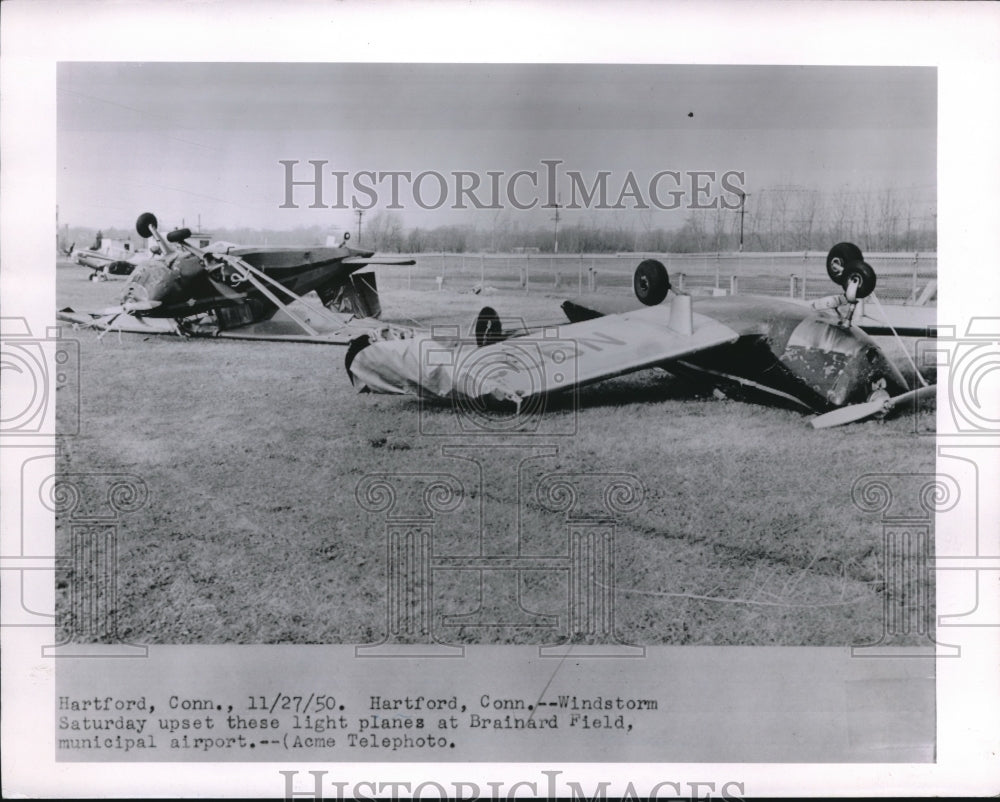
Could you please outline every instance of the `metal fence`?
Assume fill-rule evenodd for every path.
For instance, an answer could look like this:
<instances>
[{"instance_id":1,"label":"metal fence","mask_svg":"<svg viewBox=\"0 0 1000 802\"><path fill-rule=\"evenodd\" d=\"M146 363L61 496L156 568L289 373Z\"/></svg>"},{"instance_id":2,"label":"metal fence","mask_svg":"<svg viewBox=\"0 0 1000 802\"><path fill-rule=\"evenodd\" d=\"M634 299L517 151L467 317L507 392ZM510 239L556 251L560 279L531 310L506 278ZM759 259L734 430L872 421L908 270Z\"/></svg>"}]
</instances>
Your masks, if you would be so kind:
<instances>
[{"instance_id":1,"label":"metal fence","mask_svg":"<svg viewBox=\"0 0 1000 802\"><path fill-rule=\"evenodd\" d=\"M825 270L826 251L788 253L628 254L488 254L424 253L411 255L417 261L416 267L380 271L379 282L384 289L432 290L445 287L465 292L479 286L509 291L583 293L601 290L631 292L633 270L645 257L663 261L676 288L693 293L751 294L808 299L829 295L836 291ZM867 253L865 258L878 274L877 294L882 300L897 304L928 304L936 301L937 253Z\"/></svg>"}]
</instances>

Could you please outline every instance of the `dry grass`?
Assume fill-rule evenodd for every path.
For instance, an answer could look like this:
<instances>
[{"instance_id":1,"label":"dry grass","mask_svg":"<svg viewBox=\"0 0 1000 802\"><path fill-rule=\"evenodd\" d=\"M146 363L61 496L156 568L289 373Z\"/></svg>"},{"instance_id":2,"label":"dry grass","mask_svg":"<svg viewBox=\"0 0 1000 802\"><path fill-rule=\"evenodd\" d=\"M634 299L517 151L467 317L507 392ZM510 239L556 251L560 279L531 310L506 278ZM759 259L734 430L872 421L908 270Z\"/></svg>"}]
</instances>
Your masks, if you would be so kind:
<instances>
[{"instance_id":1,"label":"dry grass","mask_svg":"<svg viewBox=\"0 0 1000 802\"><path fill-rule=\"evenodd\" d=\"M491 533L519 514L525 554L565 553L567 539L564 515L521 493L511 474L495 475L480 489L466 462L441 455L444 443L480 444L483 437L432 437L420 432L451 426L454 414L447 406L424 409L412 398L357 395L344 374L342 348L107 334L81 330L80 435L66 438L59 468L65 472L123 472L142 476L150 490L150 503L121 519L117 581L119 634L129 640L160 643L331 643L380 641L385 629L385 531L382 517L359 508L354 490L361 477L374 472L437 471L459 475L469 491L462 506L439 520L435 553L467 555L478 547L480 502L487 505ZM545 431L577 430L574 436L491 436L490 444L552 444L559 453L526 465L524 488L546 473L614 473L641 476L646 495L638 509L620 517L617 531L616 612L618 638L632 643L838 645L878 640L887 588L881 565L881 525L851 505L850 486L861 474L933 472L933 438L913 434L934 426L931 414L815 432L796 411L694 397L682 383L663 373L648 372L585 388L575 405L564 399L544 416ZM556 318L553 300L513 293L490 297L400 290L383 296L386 318L468 323L483 302L530 319ZM60 307L99 308L111 302L122 285L87 283L85 271L68 267L58 270ZM566 578L555 572L533 572L522 581L522 602L534 611L558 615L566 611ZM468 612L476 607L475 573L444 571L434 577L435 614ZM559 632L500 627L436 629L438 639L471 642L532 642L558 640ZM66 586L59 591L61 622L73 626ZM65 522L60 522L60 548L65 551Z\"/></svg>"}]
</instances>

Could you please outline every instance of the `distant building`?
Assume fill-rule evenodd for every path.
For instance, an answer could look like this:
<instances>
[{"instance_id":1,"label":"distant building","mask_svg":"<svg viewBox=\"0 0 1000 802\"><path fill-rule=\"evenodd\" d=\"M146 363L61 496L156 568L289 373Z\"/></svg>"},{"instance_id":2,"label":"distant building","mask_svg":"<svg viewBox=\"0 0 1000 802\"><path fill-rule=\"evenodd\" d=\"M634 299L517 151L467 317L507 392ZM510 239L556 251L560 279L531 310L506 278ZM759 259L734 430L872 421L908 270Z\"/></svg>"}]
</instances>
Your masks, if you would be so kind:
<instances>
[{"instance_id":1,"label":"distant building","mask_svg":"<svg viewBox=\"0 0 1000 802\"><path fill-rule=\"evenodd\" d=\"M212 236L206 233L200 232L192 232L187 239L189 243L198 248L203 250L207 248L213 240Z\"/></svg>"}]
</instances>

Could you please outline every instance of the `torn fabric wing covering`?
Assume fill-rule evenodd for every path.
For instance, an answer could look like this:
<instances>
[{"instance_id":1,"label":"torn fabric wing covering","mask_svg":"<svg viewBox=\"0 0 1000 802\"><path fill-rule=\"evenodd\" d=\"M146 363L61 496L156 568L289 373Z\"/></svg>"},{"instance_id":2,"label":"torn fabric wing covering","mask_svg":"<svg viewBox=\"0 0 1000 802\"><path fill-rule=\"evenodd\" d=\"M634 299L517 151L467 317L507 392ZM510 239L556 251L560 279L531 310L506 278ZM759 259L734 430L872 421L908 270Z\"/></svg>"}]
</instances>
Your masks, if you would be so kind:
<instances>
[{"instance_id":1,"label":"torn fabric wing covering","mask_svg":"<svg viewBox=\"0 0 1000 802\"><path fill-rule=\"evenodd\" d=\"M127 314L123 308L115 307L96 312L78 312L68 307L57 312L57 320L80 326L87 326L102 330L110 330L120 332L147 334L177 334L177 323L171 319L157 318L140 318Z\"/></svg>"},{"instance_id":2,"label":"torn fabric wing covering","mask_svg":"<svg viewBox=\"0 0 1000 802\"><path fill-rule=\"evenodd\" d=\"M284 310L278 310L271 319L223 330L209 314L180 323L170 318L137 317L129 314L121 307L114 307L97 312L77 312L69 307L58 311L57 319L71 324L122 333L193 336L245 340L312 343L345 346L353 339L363 335L375 340L410 337L413 329L386 323L376 318L362 318L326 309L321 316L311 312L308 305L298 302L294 307L317 330L315 334L307 334Z\"/></svg>"},{"instance_id":3,"label":"torn fabric wing covering","mask_svg":"<svg viewBox=\"0 0 1000 802\"><path fill-rule=\"evenodd\" d=\"M477 348L472 340L436 339L427 334L406 340L373 343L359 352L348 368L359 391L415 394L425 397L469 401L508 401L518 404L532 397L563 390L650 367L739 339L736 331L706 316L694 314L692 333L683 333L670 327L672 304L663 304L627 313L544 329L528 335Z\"/></svg>"}]
</instances>

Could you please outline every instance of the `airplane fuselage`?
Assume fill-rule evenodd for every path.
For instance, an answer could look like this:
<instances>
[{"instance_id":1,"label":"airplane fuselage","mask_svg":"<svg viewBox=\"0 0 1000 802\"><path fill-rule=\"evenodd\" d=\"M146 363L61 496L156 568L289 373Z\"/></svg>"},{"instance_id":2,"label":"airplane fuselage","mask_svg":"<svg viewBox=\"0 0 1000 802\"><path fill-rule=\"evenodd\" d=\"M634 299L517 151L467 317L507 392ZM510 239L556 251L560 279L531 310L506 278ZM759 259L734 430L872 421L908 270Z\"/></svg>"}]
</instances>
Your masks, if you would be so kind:
<instances>
[{"instance_id":1,"label":"airplane fuselage","mask_svg":"<svg viewBox=\"0 0 1000 802\"><path fill-rule=\"evenodd\" d=\"M792 396L815 411L866 401L879 387L894 396L908 389L905 379L869 335L857 327L843 324L834 311L819 311L778 299L726 296L728 297L697 299L693 305L695 310L728 325L742 335L735 345L711 350L684 361L698 368L710 370L757 383Z\"/></svg>"},{"instance_id":2,"label":"airplane fuselage","mask_svg":"<svg viewBox=\"0 0 1000 802\"><path fill-rule=\"evenodd\" d=\"M736 342L715 347L685 358L662 363L663 369L708 385L758 398L765 397L814 411L823 411L867 400L880 387L893 396L908 390L906 380L870 336L857 327L842 323L834 310L817 311L807 306L779 299L750 296L693 297L692 309L727 326L740 335ZM637 307L635 301L622 299L617 303L602 299L596 303L584 303L581 308L616 314Z\"/></svg>"},{"instance_id":3,"label":"airplane fuselage","mask_svg":"<svg viewBox=\"0 0 1000 802\"><path fill-rule=\"evenodd\" d=\"M137 268L123 296L123 303L148 303L150 308L135 310L137 316L180 318L228 307L241 306L254 321L266 320L278 309L274 302L227 264L206 272L199 257L186 253L178 253L166 258L153 259ZM363 265L344 263L350 257L371 257L371 252L342 247L317 247L308 249L266 248L239 248L230 252L300 297L315 289L324 301L325 289L342 284Z\"/></svg>"}]
</instances>

